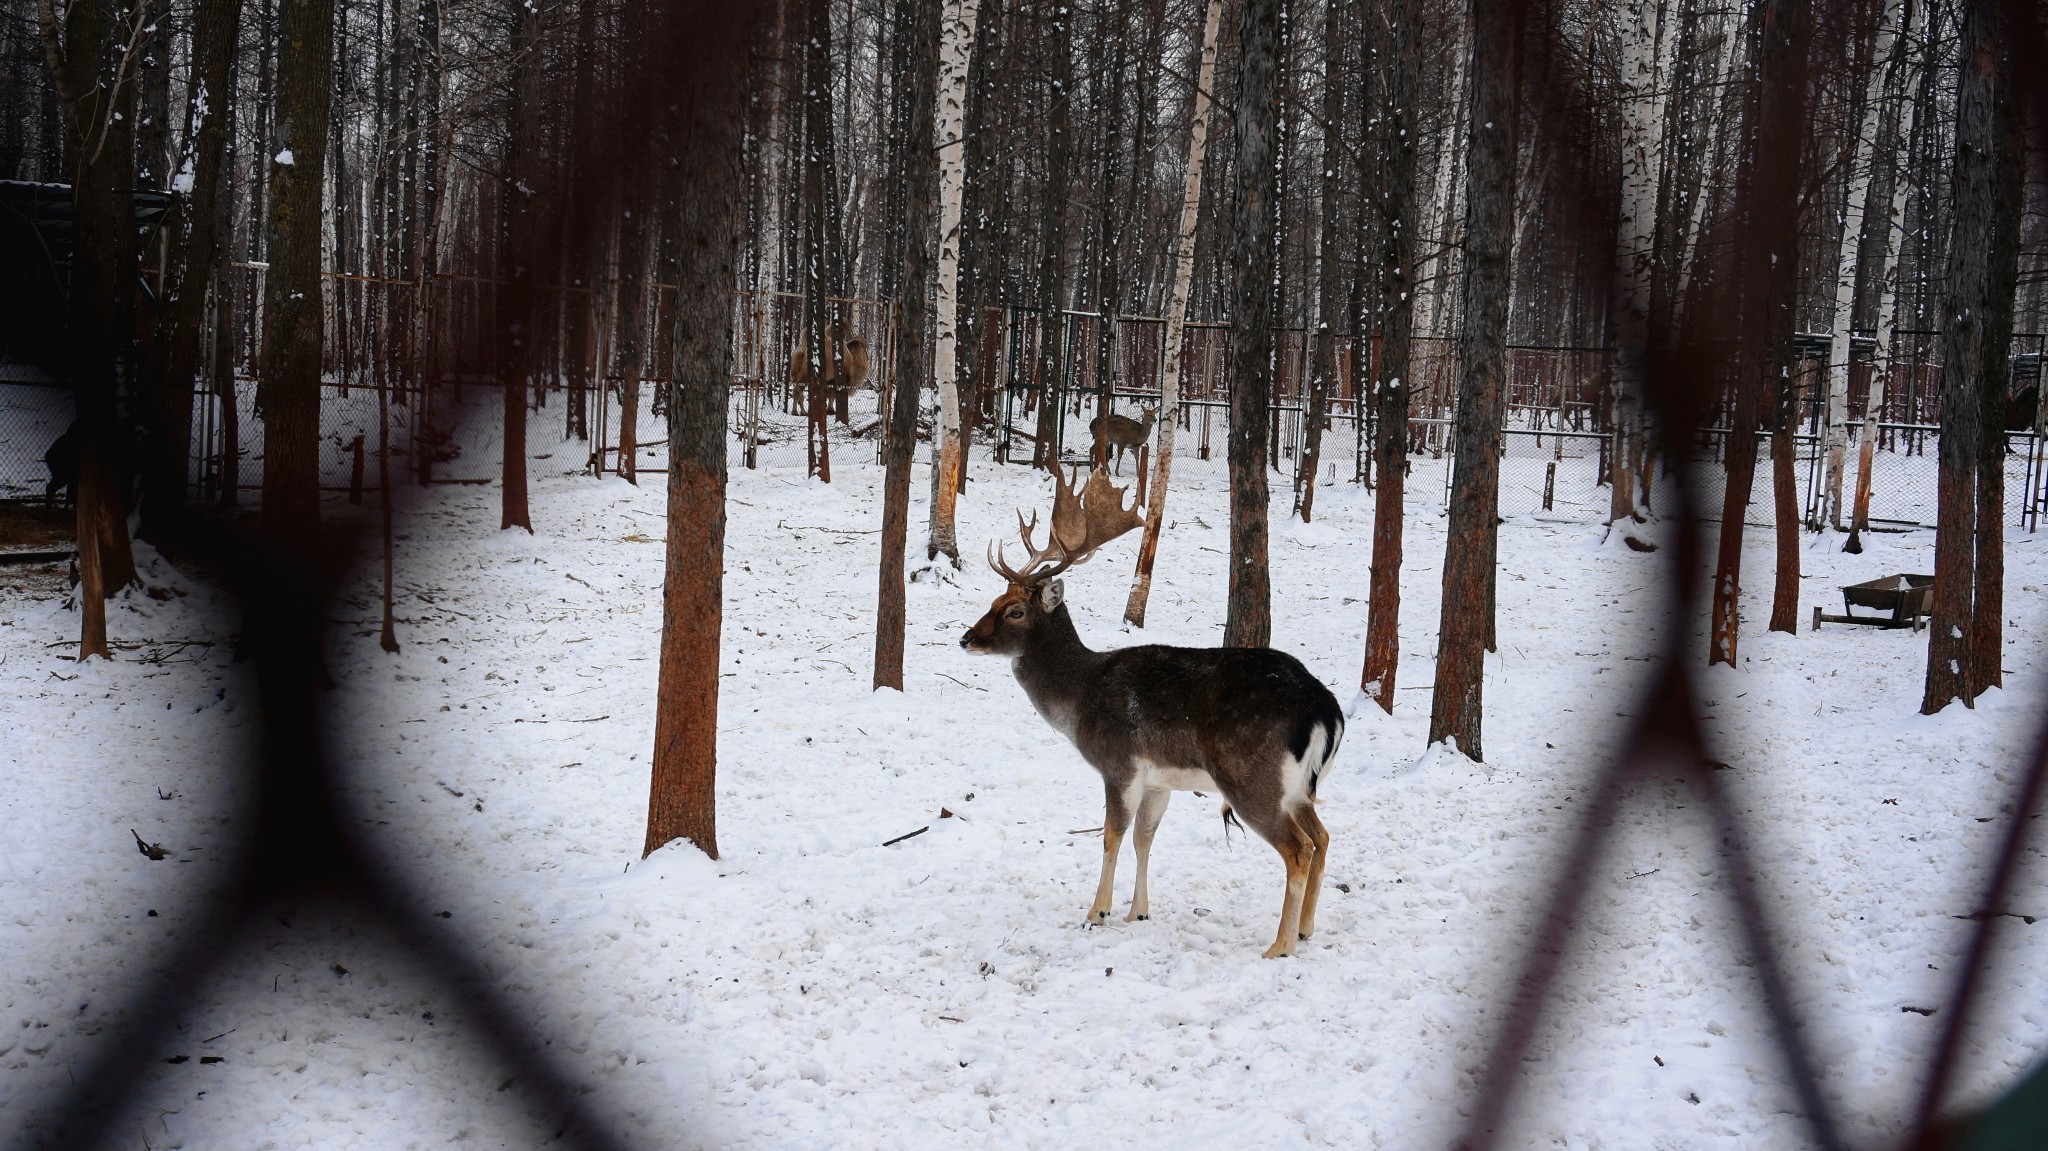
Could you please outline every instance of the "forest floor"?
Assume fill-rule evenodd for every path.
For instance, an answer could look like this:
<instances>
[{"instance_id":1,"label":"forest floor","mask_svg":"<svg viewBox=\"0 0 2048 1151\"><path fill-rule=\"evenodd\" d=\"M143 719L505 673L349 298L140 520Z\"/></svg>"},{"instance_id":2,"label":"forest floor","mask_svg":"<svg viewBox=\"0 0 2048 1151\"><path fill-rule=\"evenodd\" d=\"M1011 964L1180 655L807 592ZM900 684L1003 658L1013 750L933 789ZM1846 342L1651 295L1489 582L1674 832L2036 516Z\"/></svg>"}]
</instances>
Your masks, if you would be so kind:
<instances>
[{"instance_id":1,"label":"forest floor","mask_svg":"<svg viewBox=\"0 0 2048 1151\"><path fill-rule=\"evenodd\" d=\"M1288 961L1265 961L1283 886L1273 851L1225 832L1214 798L1178 797L1155 846L1151 920L1123 923L1133 867L1126 851L1111 925L1082 928L1100 857L1097 777L1032 710L1004 661L962 653L956 640L1000 589L980 550L1050 492L1043 475L985 467L960 509L965 568L910 587L907 692L869 691L880 472L846 465L829 488L783 470L733 471L724 618L717 863L681 843L641 861L661 613L663 486L537 475L532 534L498 531L495 488L435 488L400 518L397 656L378 651L371 564L332 612L332 739L354 817L434 930L471 953L593 1106L639 1144L669 1147L1443 1147L1457 1129L1558 860L1675 627L1697 646L1702 612L1660 597L1673 547L1639 554L1592 526L1518 517L1500 530L1499 653L1485 662L1485 764L1425 746L1446 524L1419 503L1408 521L1398 707L1357 712L1320 795L1333 843L1318 934ZM1854 557L1832 535L1806 539L1800 635L1766 634L1771 539L1751 531L1740 667L1695 676L1713 750L1739 806L1825 1094L1857 1146L1883 1146L1904 1127L1976 907L1972 902L2048 689L2048 548L2041 537L2009 536L2005 688L1931 718L1917 715L1926 634L1808 624L1812 605L1839 610L1838 584L1930 567L1933 532L1876 536ZM0 1116L31 1132L119 1015L124 991L190 943L243 840L236 765L255 735L251 668L230 662L231 604L143 548L143 579L110 612L119 660L76 666L77 614L45 589L0 589L0 714L11 745L0 780ZM179 979L189 996L113 1129L120 1147L524 1146L557 1132L452 995L360 907L286 907ZM1661 780L1628 795L1543 1022L1504 1147L1765 1149L1807 1146L1699 795ZM1226 492L1220 461L1180 461L1147 630L1121 629L1134 537L1067 576L1078 629L1092 645L1218 642L1225 586ZM1316 523L1274 519L1275 642L1349 700L1362 654L1372 495L1342 484L1319 490ZM1994 955L1995 988L1965 1043L1961 1097L1976 1102L2011 1082L2048 1049L2048 871L2036 841ZM1414 490L1442 484L1441 463L1417 460Z\"/></svg>"}]
</instances>

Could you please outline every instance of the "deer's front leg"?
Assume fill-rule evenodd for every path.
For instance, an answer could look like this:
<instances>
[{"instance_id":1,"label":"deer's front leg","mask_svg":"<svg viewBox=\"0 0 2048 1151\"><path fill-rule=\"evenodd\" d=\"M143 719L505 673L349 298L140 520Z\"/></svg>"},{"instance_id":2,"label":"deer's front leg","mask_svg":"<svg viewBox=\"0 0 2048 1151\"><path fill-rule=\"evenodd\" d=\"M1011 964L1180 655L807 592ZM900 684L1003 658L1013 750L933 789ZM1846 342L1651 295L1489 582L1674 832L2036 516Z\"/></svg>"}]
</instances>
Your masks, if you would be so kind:
<instances>
[{"instance_id":1,"label":"deer's front leg","mask_svg":"<svg viewBox=\"0 0 2048 1151\"><path fill-rule=\"evenodd\" d=\"M1103 832L1103 861L1097 892L1085 923L1090 926L1106 923L1110 913L1117 860L1123 838L1130 825L1133 813L1126 789L1107 783Z\"/></svg>"},{"instance_id":2,"label":"deer's front leg","mask_svg":"<svg viewBox=\"0 0 2048 1151\"><path fill-rule=\"evenodd\" d=\"M1156 831L1165 813L1172 792L1165 789L1144 790L1137 812L1134 841L1137 868L1131 909L1126 921L1144 920L1149 918L1149 850Z\"/></svg>"}]
</instances>

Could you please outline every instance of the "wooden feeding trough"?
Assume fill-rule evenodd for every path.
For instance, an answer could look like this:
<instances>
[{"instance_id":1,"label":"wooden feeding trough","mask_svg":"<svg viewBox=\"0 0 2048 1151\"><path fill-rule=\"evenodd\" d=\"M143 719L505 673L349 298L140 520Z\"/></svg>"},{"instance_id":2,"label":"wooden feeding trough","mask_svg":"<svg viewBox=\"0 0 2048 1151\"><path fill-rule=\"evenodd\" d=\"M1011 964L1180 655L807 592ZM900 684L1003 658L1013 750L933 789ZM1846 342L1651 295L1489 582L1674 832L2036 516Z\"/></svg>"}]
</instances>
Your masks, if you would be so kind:
<instances>
[{"instance_id":1,"label":"wooden feeding trough","mask_svg":"<svg viewBox=\"0 0 2048 1151\"><path fill-rule=\"evenodd\" d=\"M1934 576L1902 573L1842 587L1846 614L1828 615L1817 605L1813 612L1813 626L1817 631L1823 623L1853 624L1891 628L1913 627L1917 631L1928 614ZM1856 615L1855 608L1863 608L1884 614Z\"/></svg>"}]
</instances>

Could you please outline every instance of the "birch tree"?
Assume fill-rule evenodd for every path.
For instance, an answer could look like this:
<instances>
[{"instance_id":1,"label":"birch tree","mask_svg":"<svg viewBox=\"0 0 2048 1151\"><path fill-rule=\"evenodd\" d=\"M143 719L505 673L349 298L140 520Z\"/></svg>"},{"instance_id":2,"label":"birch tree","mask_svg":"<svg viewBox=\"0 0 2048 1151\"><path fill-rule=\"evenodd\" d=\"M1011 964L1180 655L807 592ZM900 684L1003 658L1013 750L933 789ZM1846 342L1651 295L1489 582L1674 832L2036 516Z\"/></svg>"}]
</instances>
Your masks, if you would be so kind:
<instances>
[{"instance_id":1,"label":"birch tree","mask_svg":"<svg viewBox=\"0 0 2048 1151\"><path fill-rule=\"evenodd\" d=\"M1216 59L1222 0L1209 0L1205 18L1191 122L1188 158L1181 211L1172 246L1172 283L1165 319L1165 339L1161 375L1161 402L1157 422L1157 446L1150 483L1147 517L1124 617L1131 626L1144 626L1173 459L1180 400L1181 357L1192 276Z\"/></svg>"},{"instance_id":2,"label":"birch tree","mask_svg":"<svg viewBox=\"0 0 2048 1151\"><path fill-rule=\"evenodd\" d=\"M1824 492L1821 521L1838 530L1842 527L1843 490L1846 465L1848 402L1852 375L1852 331L1855 319L1858 272L1862 244L1851 240L1862 236L1873 176L1879 162L1876 152L1884 108L1883 92L1886 70L1878 62L1889 58L1904 0L1889 0L1880 21L1861 100L1861 115L1857 118L1846 193L1837 238L1838 255L1828 368L1829 372L1824 427Z\"/></svg>"},{"instance_id":3,"label":"birch tree","mask_svg":"<svg viewBox=\"0 0 2048 1151\"><path fill-rule=\"evenodd\" d=\"M956 569L960 564L955 521L956 501L965 452L958 383L958 326L962 207L965 184L964 113L979 0L946 0L940 47L936 137L939 154L939 245L935 323L934 370L939 398L939 430L934 443L934 481L927 560L945 553ZM914 388L922 381L904 377L903 383ZM921 285L908 289L922 293Z\"/></svg>"},{"instance_id":4,"label":"birch tree","mask_svg":"<svg viewBox=\"0 0 2048 1151\"><path fill-rule=\"evenodd\" d=\"M1627 0L1621 37L1622 179L1614 304L1611 315L1617 338L1613 382L1610 458L1610 525L1637 515L1635 464L1641 456L1644 355L1648 348L1652 261L1662 167L1659 131L1663 123L1665 33L1660 0Z\"/></svg>"}]
</instances>

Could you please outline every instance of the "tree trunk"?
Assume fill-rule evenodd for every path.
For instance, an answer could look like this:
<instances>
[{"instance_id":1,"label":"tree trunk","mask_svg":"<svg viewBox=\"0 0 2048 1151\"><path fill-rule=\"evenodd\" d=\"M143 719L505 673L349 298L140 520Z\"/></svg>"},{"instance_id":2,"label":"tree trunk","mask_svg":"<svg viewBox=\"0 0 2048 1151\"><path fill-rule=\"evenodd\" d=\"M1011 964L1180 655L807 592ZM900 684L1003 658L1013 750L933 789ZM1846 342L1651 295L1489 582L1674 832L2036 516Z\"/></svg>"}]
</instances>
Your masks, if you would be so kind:
<instances>
[{"instance_id":1,"label":"tree trunk","mask_svg":"<svg viewBox=\"0 0 2048 1151\"><path fill-rule=\"evenodd\" d=\"M1071 50L1073 13L1067 6L1053 5L1047 31L1051 88L1047 124L1046 194L1052 202L1041 209L1038 300L1044 315L1040 343L1038 439L1034 446L1033 465L1057 466L1064 415L1065 323L1064 307L1066 228L1071 189L1069 175L1071 89L1074 83Z\"/></svg>"},{"instance_id":2,"label":"tree trunk","mask_svg":"<svg viewBox=\"0 0 2048 1151\"><path fill-rule=\"evenodd\" d=\"M162 547L175 540L180 531L189 463L194 388L208 331L204 322L205 306L218 269L222 235L216 228L225 182L228 106L231 95L242 0L202 0L194 14L191 41L193 77L188 98L183 154L173 186L184 193L167 224L171 232L161 305L146 373L153 415L143 476L142 528L144 536Z\"/></svg>"},{"instance_id":3,"label":"tree trunk","mask_svg":"<svg viewBox=\"0 0 2048 1151\"><path fill-rule=\"evenodd\" d=\"M927 560L944 553L957 569L960 563L954 512L966 451L958 384L959 278L962 243L962 210L965 185L964 116L979 0L948 0L944 7L936 97L937 137L943 152L938 167L939 240L934 370L939 400L939 427L934 443L934 472ZM904 366L921 360L922 325L908 329L909 295L918 296L917 311L922 319L923 280L910 281L909 250L925 242L906 233L905 291L899 306L896 387L918 391L923 374L906 374ZM919 203L921 163L913 160L905 166L906 197L912 205ZM921 90L922 76L914 71L910 79L913 101ZM912 33L922 53L924 31L920 25ZM924 132L912 107L912 132ZM914 338L920 345L915 352L905 340Z\"/></svg>"},{"instance_id":4,"label":"tree trunk","mask_svg":"<svg viewBox=\"0 0 2048 1151\"><path fill-rule=\"evenodd\" d=\"M1727 444L1726 483L1711 605L1709 662L1735 665L1737 659L1742 538L1755 466L1757 433L1763 401L1788 384L1794 366L1792 338L1800 251L1798 223L1800 141L1805 131L1806 85L1804 72L1810 28L1804 0L1768 0L1756 30L1757 90L1747 112L1755 149L1744 171L1739 209L1747 220L1738 278L1742 291L1738 378Z\"/></svg>"},{"instance_id":5,"label":"tree trunk","mask_svg":"<svg viewBox=\"0 0 2048 1151\"><path fill-rule=\"evenodd\" d=\"M1491 65L1471 68L1467 133L1465 233L1461 291L1460 384L1456 420L1455 459L1444 570L1440 634L1429 743L1454 740L1459 752L1482 761L1482 679L1485 653L1492 637L1492 579L1497 552L1499 449L1517 153L1519 60L1518 8L1508 0L1473 0L1473 59Z\"/></svg>"},{"instance_id":6,"label":"tree trunk","mask_svg":"<svg viewBox=\"0 0 2048 1151\"><path fill-rule=\"evenodd\" d=\"M1344 87L1340 77L1345 41L1344 0L1326 0L1323 50L1325 55L1321 171L1321 225L1318 249L1317 327L1303 432L1302 454L1297 472L1297 505L1304 523L1311 522L1328 395L1336 370L1337 325L1333 321L1344 313L1347 300L1342 272L1347 263L1340 255L1349 190L1355 187L1335 134L1344 117Z\"/></svg>"},{"instance_id":7,"label":"tree trunk","mask_svg":"<svg viewBox=\"0 0 2048 1151\"><path fill-rule=\"evenodd\" d=\"M680 129L676 150L678 170L690 175L674 182L678 208L677 308L671 334L672 358L669 404L668 534L655 740L645 854L682 837L716 859L716 750L725 522L727 395L732 366L732 292L746 188L740 164L745 116L749 10L747 6L697 1L678 5L667 17L688 30L671 62Z\"/></svg>"},{"instance_id":8,"label":"tree trunk","mask_svg":"<svg viewBox=\"0 0 2048 1151\"><path fill-rule=\"evenodd\" d=\"M1967 705L1998 676L2002 649L2003 413L2016 282L2020 193L2019 130L2011 103L2013 30L2006 28L1999 0L1965 0L1962 25L1962 61L1956 101L1953 219L1942 310L1944 347L1936 550L1923 714L1933 714L1958 697Z\"/></svg>"},{"instance_id":9,"label":"tree trunk","mask_svg":"<svg viewBox=\"0 0 2048 1151\"><path fill-rule=\"evenodd\" d=\"M264 423L263 516L267 535L289 553L310 548L319 530L318 452L323 329L322 229L321 208L332 80L332 10L320 0L280 0L278 78L272 141L260 161L268 167L271 198L267 245L270 266L265 278L263 364L257 396Z\"/></svg>"},{"instance_id":10,"label":"tree trunk","mask_svg":"<svg viewBox=\"0 0 2048 1151\"><path fill-rule=\"evenodd\" d=\"M505 326L502 388L503 410L501 530L519 527L532 532L527 484L526 407L535 366L540 319L534 282L538 269L549 264L540 249L544 228L537 189L543 184L541 146L542 47L539 8L526 0L512 0L514 77L511 133L502 192L501 287L499 291L499 322Z\"/></svg>"},{"instance_id":11,"label":"tree trunk","mask_svg":"<svg viewBox=\"0 0 2048 1151\"><path fill-rule=\"evenodd\" d=\"M1182 346L1191 285L1215 69L1222 0L1209 0L1201 43L1197 85L1195 91L1182 208L1172 250L1173 279L1166 315L1161 378L1161 404L1156 423L1158 440L1147 504L1147 516L1124 619L1136 628L1144 626L1171 471L1179 413Z\"/></svg>"},{"instance_id":12,"label":"tree trunk","mask_svg":"<svg viewBox=\"0 0 2048 1151\"><path fill-rule=\"evenodd\" d=\"M1237 87L1235 188L1232 206L1231 301L1233 328L1229 445L1231 535L1228 606L1224 642L1227 647L1264 647L1270 639L1271 611L1268 559L1268 428L1273 385L1276 174L1274 168L1278 75L1278 29L1282 0L1245 0L1239 26L1241 57Z\"/></svg>"},{"instance_id":13,"label":"tree trunk","mask_svg":"<svg viewBox=\"0 0 2048 1151\"><path fill-rule=\"evenodd\" d=\"M930 214L935 188L935 88L941 14L941 0L897 0L898 35L906 39L908 73L904 77L909 136L901 151L905 216L900 239L902 262L891 343L895 350L890 408L884 449L885 481L873 687L902 690L906 617L905 560L909 510L908 506L919 392L926 373L923 355L931 243ZM941 236L952 254L951 270L956 272L959 243L959 184L948 186L950 210L942 209ZM947 115L953 133L948 142L957 141L959 89L953 89ZM969 28L950 31L964 41L970 38L973 0L966 0L967 15L957 17ZM941 477L940 497L950 500L956 486ZM949 169L961 168L957 144L949 150ZM951 291L941 286L942 307L951 302ZM954 398L955 431L958 417L957 391Z\"/></svg>"},{"instance_id":14,"label":"tree trunk","mask_svg":"<svg viewBox=\"0 0 2048 1151\"><path fill-rule=\"evenodd\" d=\"M1796 430L1791 396L1782 403L1771 446L1776 555L1773 602L1768 630L1796 634L1799 602L1800 557L1799 552L1800 523L1794 464L1796 449L1793 437Z\"/></svg>"},{"instance_id":15,"label":"tree trunk","mask_svg":"<svg viewBox=\"0 0 2048 1151\"><path fill-rule=\"evenodd\" d=\"M1392 714L1399 660L1400 577L1403 557L1411 337L1414 315L1414 220L1418 217L1415 141L1419 123L1415 107L1423 44L1421 0L1397 0L1388 10L1387 69L1381 148L1383 190L1380 210L1381 350L1377 371L1366 377L1374 383L1376 412L1373 447L1378 472L1369 581L1366 650L1360 691ZM1356 355L1363 359L1367 350L1361 346Z\"/></svg>"},{"instance_id":16,"label":"tree trunk","mask_svg":"<svg viewBox=\"0 0 2048 1151\"><path fill-rule=\"evenodd\" d=\"M619 225L617 293L620 318L617 366L621 374L621 409L617 451L617 473L637 487L638 413L642 377L645 373L645 335L643 327L646 304L646 279L648 252L646 211L637 205L627 210Z\"/></svg>"},{"instance_id":17,"label":"tree trunk","mask_svg":"<svg viewBox=\"0 0 2048 1151\"><path fill-rule=\"evenodd\" d=\"M1898 179L1900 140L1913 136L1916 105L1904 97L1909 45L1915 38L1916 11L1924 15L1926 7L1907 0L1902 32L1893 40L1886 71L1882 113L1858 247L1855 315L1852 326L1874 330L1876 347L1865 390L1865 415L1859 451L1858 476L1846 552L1861 553L1860 533L1868 528L1874 459L1896 318L1896 266L1901 245L1893 243L1892 234L1903 214L1908 182Z\"/></svg>"}]
</instances>

